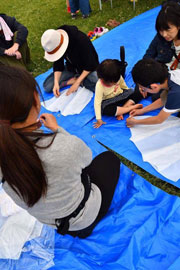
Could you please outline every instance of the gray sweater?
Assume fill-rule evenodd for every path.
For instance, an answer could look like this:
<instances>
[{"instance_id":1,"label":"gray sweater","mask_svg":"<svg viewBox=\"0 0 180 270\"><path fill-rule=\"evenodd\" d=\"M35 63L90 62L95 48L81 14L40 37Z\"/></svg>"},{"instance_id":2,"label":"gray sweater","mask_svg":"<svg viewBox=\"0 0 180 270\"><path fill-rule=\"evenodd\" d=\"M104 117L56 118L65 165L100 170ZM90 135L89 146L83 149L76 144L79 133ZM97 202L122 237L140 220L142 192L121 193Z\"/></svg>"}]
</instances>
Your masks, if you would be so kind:
<instances>
[{"instance_id":1,"label":"gray sweater","mask_svg":"<svg viewBox=\"0 0 180 270\"><path fill-rule=\"evenodd\" d=\"M75 136L71 135L63 129L59 128L59 132L56 136L54 141L51 146L46 149L38 149L37 151L42 162L48 179L48 188L46 197L42 197L33 207L29 208L15 192L11 188L6 182L3 184L3 188L16 204L25 209L33 216L37 218L41 222L55 227L55 219L65 217L72 213L79 205L84 195L84 187L81 181L81 175L82 169L89 165L92 160L92 155L91 151L84 142ZM84 207L76 218L71 218L70 223L70 230L74 231L85 228L93 222L97 216L101 205L101 193L98 187L94 183L92 186L89 198ZM44 137L38 141L38 145L45 146L53 139L49 137ZM0 175L2 178L2 174L0 171Z\"/></svg>"}]
</instances>

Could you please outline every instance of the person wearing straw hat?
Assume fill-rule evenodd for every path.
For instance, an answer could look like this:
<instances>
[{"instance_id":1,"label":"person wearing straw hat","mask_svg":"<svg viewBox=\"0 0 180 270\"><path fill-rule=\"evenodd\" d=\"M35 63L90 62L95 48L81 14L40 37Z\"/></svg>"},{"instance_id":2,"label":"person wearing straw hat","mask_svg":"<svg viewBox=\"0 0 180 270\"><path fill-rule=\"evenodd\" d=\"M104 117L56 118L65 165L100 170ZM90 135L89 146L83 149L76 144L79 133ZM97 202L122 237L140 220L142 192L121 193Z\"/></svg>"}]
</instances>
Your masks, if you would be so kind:
<instances>
[{"instance_id":1,"label":"person wearing straw hat","mask_svg":"<svg viewBox=\"0 0 180 270\"><path fill-rule=\"evenodd\" d=\"M69 95L77 90L80 85L84 86L88 89L94 92L96 83L98 79L97 76L96 69L99 63L97 52L89 39L86 34L78 30L77 26L63 25L56 30L52 29L49 29L44 32L41 38L41 43L43 48L45 52L44 58L48 61L53 63L53 73L48 76L45 80L43 85L46 92L53 92L57 98L60 94L59 89L64 86L71 85L71 86L67 92L67 95Z\"/></svg>"},{"instance_id":2,"label":"person wearing straw hat","mask_svg":"<svg viewBox=\"0 0 180 270\"><path fill-rule=\"evenodd\" d=\"M25 68L30 61L30 53L29 48L27 44L27 40L28 31L26 27L18 22L14 17L7 16L6 14L0 14L0 63L3 64L11 66L17 66Z\"/></svg>"}]
</instances>

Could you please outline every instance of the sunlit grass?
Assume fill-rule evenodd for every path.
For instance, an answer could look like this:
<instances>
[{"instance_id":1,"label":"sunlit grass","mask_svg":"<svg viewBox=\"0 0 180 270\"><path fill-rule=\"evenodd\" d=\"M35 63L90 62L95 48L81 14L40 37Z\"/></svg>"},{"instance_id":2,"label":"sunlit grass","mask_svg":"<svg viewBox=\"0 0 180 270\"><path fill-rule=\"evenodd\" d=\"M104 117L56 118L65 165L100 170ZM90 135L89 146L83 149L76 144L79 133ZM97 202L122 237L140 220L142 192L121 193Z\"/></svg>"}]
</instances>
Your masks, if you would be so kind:
<instances>
[{"instance_id":1,"label":"sunlit grass","mask_svg":"<svg viewBox=\"0 0 180 270\"><path fill-rule=\"evenodd\" d=\"M1 12L11 16L15 16L17 20L26 26L29 30L28 41L31 51L31 56L32 62L29 69L33 72L34 76L36 76L44 72L51 67L52 64L47 62L43 58L43 51L41 47L40 40L41 36L45 30L50 28L54 29L64 24L72 24L76 25L79 29L86 33L92 30L97 26L105 26L106 22L110 19L115 19L121 23L122 23L134 17L147 10L157 6L161 3L161 0L140 0L136 3L136 7L134 11L133 7L133 3L127 0L113 0L113 7L111 10L110 1L105 2L101 1L103 6L102 11L99 10L99 0L91 0L92 13L88 19L83 20L79 12L78 16L76 20L72 20L70 15L66 11L66 7L65 0L9 0L4 2L5 4L1 6Z\"/></svg>"}]
</instances>

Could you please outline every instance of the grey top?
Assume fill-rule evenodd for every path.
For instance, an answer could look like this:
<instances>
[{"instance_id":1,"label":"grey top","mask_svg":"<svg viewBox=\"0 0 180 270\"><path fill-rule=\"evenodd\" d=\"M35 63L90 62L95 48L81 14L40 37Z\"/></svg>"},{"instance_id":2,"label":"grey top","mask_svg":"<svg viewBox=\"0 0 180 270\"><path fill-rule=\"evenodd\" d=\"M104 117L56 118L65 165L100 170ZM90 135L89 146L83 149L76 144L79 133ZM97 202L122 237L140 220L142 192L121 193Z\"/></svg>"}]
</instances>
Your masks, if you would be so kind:
<instances>
[{"instance_id":1,"label":"grey top","mask_svg":"<svg viewBox=\"0 0 180 270\"><path fill-rule=\"evenodd\" d=\"M91 151L84 142L75 136L71 135L62 128L59 129L54 141L51 146L46 149L38 149L37 151L42 162L48 179L48 188L46 197L42 197L33 207L29 208L15 192L11 188L6 181L3 185L4 189L17 205L27 210L31 215L35 217L41 222L55 227L55 219L65 217L72 213L79 205L84 195L84 187L81 181L81 175L82 169L89 165L92 160L92 155ZM87 227L94 221L98 214L101 203L101 193L98 187L94 184L92 184L90 195L84 207L76 218L71 218L70 223L70 230L79 230ZM38 141L38 145L45 146L53 139L49 137L44 137ZM2 176L1 170L0 175L2 179Z\"/></svg>"}]
</instances>

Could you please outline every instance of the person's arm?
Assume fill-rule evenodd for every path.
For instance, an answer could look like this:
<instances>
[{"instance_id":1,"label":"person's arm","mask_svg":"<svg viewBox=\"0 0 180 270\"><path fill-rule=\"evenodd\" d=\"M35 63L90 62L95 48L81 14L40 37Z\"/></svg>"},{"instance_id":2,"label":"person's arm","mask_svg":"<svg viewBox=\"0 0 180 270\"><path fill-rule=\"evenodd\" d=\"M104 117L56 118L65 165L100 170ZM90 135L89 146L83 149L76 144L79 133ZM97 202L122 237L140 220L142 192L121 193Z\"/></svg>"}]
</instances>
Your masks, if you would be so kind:
<instances>
[{"instance_id":1,"label":"person's arm","mask_svg":"<svg viewBox=\"0 0 180 270\"><path fill-rule=\"evenodd\" d=\"M71 163L72 167L73 166L77 167L77 164L81 164L82 168L84 168L88 166L92 160L92 152L90 149L82 140L75 136L69 133L61 127L58 124L55 117L52 114L48 113L44 113L40 115L40 120L44 125L44 126L50 129L54 132L60 133L62 134L70 137L70 145L72 157L73 157L73 151L76 155L76 158L73 158L72 161L74 164L74 165ZM78 157L77 155L78 152Z\"/></svg>"},{"instance_id":2,"label":"person's arm","mask_svg":"<svg viewBox=\"0 0 180 270\"><path fill-rule=\"evenodd\" d=\"M149 125L160 124L164 122L171 114L171 113L164 112L163 108L157 116L150 117L143 119L136 119L132 117L129 117L126 121L127 127L133 127L135 125Z\"/></svg>"},{"instance_id":3,"label":"person's arm","mask_svg":"<svg viewBox=\"0 0 180 270\"><path fill-rule=\"evenodd\" d=\"M13 33L17 32L16 40L11 48L5 50L4 53L5 54L11 56L15 56L17 51L18 51L20 46L25 42L28 34L28 31L26 27L18 22L14 17L12 17L5 15L3 18Z\"/></svg>"},{"instance_id":4,"label":"person's arm","mask_svg":"<svg viewBox=\"0 0 180 270\"><path fill-rule=\"evenodd\" d=\"M13 46L8 49L5 50L4 53L5 54L9 56L15 56L16 54L17 51L18 53L19 45L18 43L14 43Z\"/></svg>"},{"instance_id":5,"label":"person's arm","mask_svg":"<svg viewBox=\"0 0 180 270\"><path fill-rule=\"evenodd\" d=\"M101 105L102 103L103 91L100 81L98 81L96 85L95 94L94 106L96 118L97 121L93 124L94 129L95 128L99 128L101 125L106 124L103 120L102 122L101 115Z\"/></svg>"},{"instance_id":6,"label":"person's arm","mask_svg":"<svg viewBox=\"0 0 180 270\"><path fill-rule=\"evenodd\" d=\"M13 33L17 32L17 34L16 38L15 43L19 45L19 48L26 40L28 35L28 31L26 27L20 23L13 17L7 16L7 24L10 25L10 28Z\"/></svg>"},{"instance_id":7,"label":"person's arm","mask_svg":"<svg viewBox=\"0 0 180 270\"><path fill-rule=\"evenodd\" d=\"M75 167L79 161L83 168L89 165L92 160L92 152L90 149L82 140L75 136L70 134L61 127L58 124L55 117L51 114L47 113L43 113L40 117L40 121L44 124L44 126L50 129L54 132L61 133L68 136L71 136L71 141L72 145L71 146L73 152L73 145L78 150L74 150L79 152L78 156L76 156L76 159L73 159L74 165ZM71 165L73 166L72 163Z\"/></svg>"},{"instance_id":8,"label":"person's arm","mask_svg":"<svg viewBox=\"0 0 180 270\"><path fill-rule=\"evenodd\" d=\"M144 107L141 109L135 109L130 112L130 116L132 117L138 115L142 115L146 113L162 107L163 105L163 103L161 99L160 98L158 99L149 105L145 107Z\"/></svg>"},{"instance_id":9,"label":"person's arm","mask_svg":"<svg viewBox=\"0 0 180 270\"><path fill-rule=\"evenodd\" d=\"M150 58L151 58L155 59L157 55L157 48L158 38L157 34L151 42L143 57L143 59Z\"/></svg>"},{"instance_id":10,"label":"person's arm","mask_svg":"<svg viewBox=\"0 0 180 270\"><path fill-rule=\"evenodd\" d=\"M40 120L44 125L46 127L52 130L53 132L62 133L66 135L70 135L70 133L69 133L64 129L58 125L56 118L51 114L47 113L44 113L40 115Z\"/></svg>"},{"instance_id":11,"label":"person's arm","mask_svg":"<svg viewBox=\"0 0 180 270\"><path fill-rule=\"evenodd\" d=\"M69 95L74 92L77 91L78 88L83 80L87 77L90 72L85 70L83 70L83 72L81 74L69 89L66 94L67 95Z\"/></svg>"},{"instance_id":12,"label":"person's arm","mask_svg":"<svg viewBox=\"0 0 180 270\"><path fill-rule=\"evenodd\" d=\"M59 81L61 77L62 72L58 71L55 71L54 74L54 81L53 92L56 97L59 97L60 95L60 94L59 87L60 89L59 85Z\"/></svg>"},{"instance_id":13,"label":"person's arm","mask_svg":"<svg viewBox=\"0 0 180 270\"><path fill-rule=\"evenodd\" d=\"M40 118L40 120L44 125L44 126L48 128L54 132L56 132L58 130L59 126L54 115L47 113L43 113L42 115L41 113L39 120Z\"/></svg>"}]
</instances>

